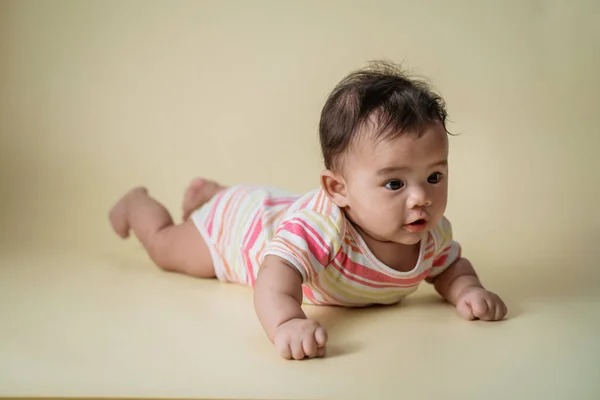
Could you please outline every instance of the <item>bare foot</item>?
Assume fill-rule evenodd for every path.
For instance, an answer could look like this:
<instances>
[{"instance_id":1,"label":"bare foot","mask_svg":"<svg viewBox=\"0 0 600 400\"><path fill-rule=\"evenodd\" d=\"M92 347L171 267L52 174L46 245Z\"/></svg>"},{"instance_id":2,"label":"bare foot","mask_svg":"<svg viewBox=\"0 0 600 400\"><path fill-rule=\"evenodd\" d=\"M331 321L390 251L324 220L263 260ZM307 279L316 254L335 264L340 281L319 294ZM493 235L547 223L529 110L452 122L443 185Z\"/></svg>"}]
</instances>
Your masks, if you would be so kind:
<instances>
[{"instance_id":1,"label":"bare foot","mask_svg":"<svg viewBox=\"0 0 600 400\"><path fill-rule=\"evenodd\" d=\"M207 202L218 193L225 188L217 183L203 178L197 178L191 181L185 193L182 207L183 211L183 221L187 220L193 211Z\"/></svg>"},{"instance_id":2,"label":"bare foot","mask_svg":"<svg viewBox=\"0 0 600 400\"><path fill-rule=\"evenodd\" d=\"M142 194L147 195L147 189L143 187L137 187L132 189L123 196L113 207L110 211L109 217L114 231L122 238L128 238L130 231L130 227L128 219L128 207L129 199L134 195Z\"/></svg>"}]
</instances>

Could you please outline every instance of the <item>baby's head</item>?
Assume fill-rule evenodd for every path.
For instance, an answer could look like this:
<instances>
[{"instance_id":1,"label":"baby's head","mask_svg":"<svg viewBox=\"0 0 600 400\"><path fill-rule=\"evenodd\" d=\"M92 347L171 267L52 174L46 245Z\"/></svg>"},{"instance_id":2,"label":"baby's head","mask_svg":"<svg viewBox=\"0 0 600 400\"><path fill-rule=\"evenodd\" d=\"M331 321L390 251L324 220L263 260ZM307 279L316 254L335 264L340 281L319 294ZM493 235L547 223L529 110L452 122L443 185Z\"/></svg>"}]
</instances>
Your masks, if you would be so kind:
<instances>
[{"instance_id":1,"label":"baby's head","mask_svg":"<svg viewBox=\"0 0 600 400\"><path fill-rule=\"evenodd\" d=\"M448 165L448 140L446 126L446 112L443 100L423 82L408 78L396 65L385 63L377 63L367 68L350 74L339 83L329 97L322 111L320 123L320 141L326 169L322 175L322 186L334 202L343 209L350 220L365 234L376 240L411 245L419 242L424 232L432 228L444 214L447 202Z\"/></svg>"}]
</instances>

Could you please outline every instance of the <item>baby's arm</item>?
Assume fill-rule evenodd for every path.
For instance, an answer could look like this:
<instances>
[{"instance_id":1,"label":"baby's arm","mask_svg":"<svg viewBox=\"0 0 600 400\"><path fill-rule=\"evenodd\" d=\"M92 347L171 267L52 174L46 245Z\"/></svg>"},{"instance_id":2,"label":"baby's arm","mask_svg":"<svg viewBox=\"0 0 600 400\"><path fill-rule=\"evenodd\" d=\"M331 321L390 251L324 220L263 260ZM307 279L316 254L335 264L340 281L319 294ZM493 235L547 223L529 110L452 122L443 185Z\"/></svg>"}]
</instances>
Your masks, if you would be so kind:
<instances>
[{"instance_id":1,"label":"baby's arm","mask_svg":"<svg viewBox=\"0 0 600 400\"><path fill-rule=\"evenodd\" d=\"M283 258L273 255L266 255L257 277L254 294L254 306L260 322L268 337L274 344L282 357L288 359L301 359L307 357L323 356L325 352L325 344L327 337L325 330L315 321L308 320L301 307L303 295L302 290L302 279L300 273Z\"/></svg>"},{"instance_id":2,"label":"baby's arm","mask_svg":"<svg viewBox=\"0 0 600 400\"><path fill-rule=\"evenodd\" d=\"M458 258L454 263L443 272L431 280L437 292L449 302L456 306L460 315L467 319L500 320L504 318L507 312L506 304L495 294L485 289L481 283L471 263L466 258Z\"/></svg>"}]
</instances>

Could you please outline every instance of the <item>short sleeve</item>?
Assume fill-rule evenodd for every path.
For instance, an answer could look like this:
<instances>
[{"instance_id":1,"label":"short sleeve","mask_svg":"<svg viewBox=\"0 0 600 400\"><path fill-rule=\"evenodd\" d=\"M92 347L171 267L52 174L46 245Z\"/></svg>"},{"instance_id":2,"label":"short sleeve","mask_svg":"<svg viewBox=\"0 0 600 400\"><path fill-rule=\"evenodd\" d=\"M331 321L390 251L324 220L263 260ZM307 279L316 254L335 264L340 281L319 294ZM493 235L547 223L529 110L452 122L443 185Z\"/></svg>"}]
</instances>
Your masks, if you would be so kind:
<instances>
[{"instance_id":1,"label":"short sleeve","mask_svg":"<svg viewBox=\"0 0 600 400\"><path fill-rule=\"evenodd\" d=\"M305 209L294 213L280 224L263 255L275 255L284 259L294 266L300 273L304 282L309 282L321 272L331 261L335 256L341 245L341 237L339 228L332 218L312 210Z\"/></svg>"},{"instance_id":2,"label":"short sleeve","mask_svg":"<svg viewBox=\"0 0 600 400\"><path fill-rule=\"evenodd\" d=\"M444 216L432 232L435 246L431 270L427 278L429 280L441 274L457 260L461 257L461 246L458 242L454 240L451 223Z\"/></svg>"}]
</instances>

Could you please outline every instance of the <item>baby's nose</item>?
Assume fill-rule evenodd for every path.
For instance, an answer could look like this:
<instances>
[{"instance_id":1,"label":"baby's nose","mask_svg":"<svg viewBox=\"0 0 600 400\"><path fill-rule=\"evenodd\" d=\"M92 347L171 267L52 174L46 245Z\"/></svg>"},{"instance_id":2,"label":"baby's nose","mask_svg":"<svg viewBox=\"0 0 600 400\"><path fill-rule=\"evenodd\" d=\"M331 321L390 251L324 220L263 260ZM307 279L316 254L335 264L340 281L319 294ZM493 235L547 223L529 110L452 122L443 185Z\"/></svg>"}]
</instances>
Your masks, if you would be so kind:
<instances>
[{"instance_id":1,"label":"baby's nose","mask_svg":"<svg viewBox=\"0 0 600 400\"><path fill-rule=\"evenodd\" d=\"M426 190L420 187L415 187L411 192L409 199L408 204L410 208L423 207L431 205L432 201Z\"/></svg>"}]
</instances>

